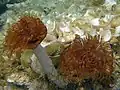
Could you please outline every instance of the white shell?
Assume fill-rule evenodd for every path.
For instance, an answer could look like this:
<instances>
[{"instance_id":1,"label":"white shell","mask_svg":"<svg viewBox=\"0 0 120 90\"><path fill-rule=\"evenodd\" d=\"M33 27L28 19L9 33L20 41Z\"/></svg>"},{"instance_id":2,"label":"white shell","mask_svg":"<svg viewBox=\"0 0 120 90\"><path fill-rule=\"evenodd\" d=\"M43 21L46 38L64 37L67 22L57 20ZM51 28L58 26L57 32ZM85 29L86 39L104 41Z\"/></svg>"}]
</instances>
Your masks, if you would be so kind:
<instances>
[{"instance_id":1,"label":"white shell","mask_svg":"<svg viewBox=\"0 0 120 90\"><path fill-rule=\"evenodd\" d=\"M116 1L114 0L105 0L105 4L113 4L111 5L116 4Z\"/></svg>"},{"instance_id":2,"label":"white shell","mask_svg":"<svg viewBox=\"0 0 120 90\"><path fill-rule=\"evenodd\" d=\"M94 30L91 30L89 34L92 36L98 35L97 34L97 33L96 29L92 29Z\"/></svg>"},{"instance_id":3,"label":"white shell","mask_svg":"<svg viewBox=\"0 0 120 90\"><path fill-rule=\"evenodd\" d=\"M69 24L62 22L61 22L59 27L60 31L65 32L70 32Z\"/></svg>"},{"instance_id":4,"label":"white shell","mask_svg":"<svg viewBox=\"0 0 120 90\"><path fill-rule=\"evenodd\" d=\"M115 37L120 36L120 26L116 27L116 28L114 36L117 36Z\"/></svg>"},{"instance_id":5,"label":"white shell","mask_svg":"<svg viewBox=\"0 0 120 90\"><path fill-rule=\"evenodd\" d=\"M91 19L90 24L92 24L94 26L99 26L100 25L99 18L96 18L92 20Z\"/></svg>"},{"instance_id":6,"label":"white shell","mask_svg":"<svg viewBox=\"0 0 120 90\"><path fill-rule=\"evenodd\" d=\"M84 34L84 30L82 30L77 27L73 28L72 30L74 33L75 34L79 35L81 38Z\"/></svg>"},{"instance_id":7,"label":"white shell","mask_svg":"<svg viewBox=\"0 0 120 90\"><path fill-rule=\"evenodd\" d=\"M110 30L105 30L101 29L99 32L100 36L102 37L103 41L109 41L111 38L112 37L111 32Z\"/></svg>"}]
</instances>

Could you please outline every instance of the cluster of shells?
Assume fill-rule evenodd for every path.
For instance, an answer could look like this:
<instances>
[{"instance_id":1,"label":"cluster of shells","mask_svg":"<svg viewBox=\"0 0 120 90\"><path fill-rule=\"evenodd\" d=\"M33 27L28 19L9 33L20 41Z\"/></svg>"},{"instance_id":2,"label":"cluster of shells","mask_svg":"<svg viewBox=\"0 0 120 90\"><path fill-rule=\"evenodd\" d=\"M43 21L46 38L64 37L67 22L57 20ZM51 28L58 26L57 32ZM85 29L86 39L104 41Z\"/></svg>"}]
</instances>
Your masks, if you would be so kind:
<instances>
[{"instance_id":1,"label":"cluster of shells","mask_svg":"<svg viewBox=\"0 0 120 90\"><path fill-rule=\"evenodd\" d=\"M59 42L65 44L63 45L69 44L67 48L61 52L63 53L61 54L60 55L60 70L67 80L74 81L79 81L82 79L90 77L94 77L97 74L102 72L102 74L111 75L116 69L116 65L114 65L116 61L117 58L119 58L120 54L118 54L116 55L113 49L114 44L118 44L116 45L119 46L120 28L119 20L120 18L119 14L116 9L120 8L116 5L115 7L115 11L112 12L112 15L108 14L105 14L104 17L94 16L95 15L96 15L95 11L91 9L86 12L82 18L77 18L71 17L71 14L61 16L56 19L59 21L54 21L50 20L46 23L49 33L48 32L46 39L42 42L44 43L48 43L44 45L52 44L50 42L54 43L55 42ZM94 56L100 57L101 57L100 63L97 57L95 60L95 58L95 57ZM75 39L75 37L76 33L80 38L78 39ZM97 55L98 54L93 51L99 52L98 56ZM91 62L92 58L94 58L94 60L94 61ZM92 67L92 62L95 62L93 66ZM100 37L96 39L96 36ZM98 51L97 51L97 47L99 48ZM87 63L89 62L89 59L91 63ZM119 49L118 47L115 48ZM102 66L103 64L103 67L99 67ZM83 67L81 66L82 64L83 66ZM78 48L77 46L78 44ZM101 47L101 51L100 49ZM83 64L84 62L84 66Z\"/></svg>"}]
</instances>

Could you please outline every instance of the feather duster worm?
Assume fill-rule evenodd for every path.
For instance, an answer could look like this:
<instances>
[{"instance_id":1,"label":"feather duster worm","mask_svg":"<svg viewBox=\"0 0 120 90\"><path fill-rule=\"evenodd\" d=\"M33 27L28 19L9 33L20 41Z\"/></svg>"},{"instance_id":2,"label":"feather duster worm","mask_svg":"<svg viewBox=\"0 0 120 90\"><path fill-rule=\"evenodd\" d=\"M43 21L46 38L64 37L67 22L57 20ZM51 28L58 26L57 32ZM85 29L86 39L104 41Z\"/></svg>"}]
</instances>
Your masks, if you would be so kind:
<instances>
[{"instance_id":1,"label":"feather duster worm","mask_svg":"<svg viewBox=\"0 0 120 90\"><path fill-rule=\"evenodd\" d=\"M25 49L32 49L36 47L45 37L47 33L47 29L46 27L39 18L37 18L29 16L25 16L21 18L20 19L17 23L16 23L12 25L9 29L7 34L5 38L5 46L7 49L8 50L12 53L16 52L20 52L24 50Z\"/></svg>"},{"instance_id":2,"label":"feather duster worm","mask_svg":"<svg viewBox=\"0 0 120 90\"><path fill-rule=\"evenodd\" d=\"M112 53L109 47L108 46L110 45L106 45L104 44L100 41L100 37L98 36L93 37L89 36L89 37L85 39L75 38L75 39L72 44L61 53L60 66L60 70L63 75L65 78L66 79L70 81L74 81L76 82L82 80L86 78L97 78L97 76L102 75L110 75L113 71L113 63L114 57L113 59Z\"/></svg>"},{"instance_id":3,"label":"feather duster worm","mask_svg":"<svg viewBox=\"0 0 120 90\"><path fill-rule=\"evenodd\" d=\"M39 61L42 67L45 74L47 74L48 78L49 79L54 82L57 86L62 87L64 86L64 82L61 80L57 78L58 74L57 71L52 63L52 61L47 54L45 49L40 45L38 44L46 37L47 31L47 29L45 25L41 22L39 18L36 18L28 16L25 16L21 18L17 23L13 24L11 28L10 29L9 31L8 29L8 34L5 38L5 47L10 51L10 55L14 53L18 53L18 55L20 51L20 53L26 49L33 49L33 53L35 54Z\"/></svg>"}]
</instances>

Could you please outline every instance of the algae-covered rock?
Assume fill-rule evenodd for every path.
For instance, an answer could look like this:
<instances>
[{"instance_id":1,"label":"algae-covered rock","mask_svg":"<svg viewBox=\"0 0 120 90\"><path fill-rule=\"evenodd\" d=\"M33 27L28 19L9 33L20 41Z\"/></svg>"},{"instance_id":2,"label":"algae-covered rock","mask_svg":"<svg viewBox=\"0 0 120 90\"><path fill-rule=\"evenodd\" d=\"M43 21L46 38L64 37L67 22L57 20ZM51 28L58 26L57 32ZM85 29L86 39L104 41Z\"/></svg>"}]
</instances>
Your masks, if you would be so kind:
<instances>
[{"instance_id":1,"label":"algae-covered rock","mask_svg":"<svg viewBox=\"0 0 120 90\"><path fill-rule=\"evenodd\" d=\"M21 58L21 63L24 67L28 68L26 67L29 67L31 62L30 57L32 56L33 52L30 50L26 50L26 51L22 53Z\"/></svg>"},{"instance_id":2,"label":"algae-covered rock","mask_svg":"<svg viewBox=\"0 0 120 90\"><path fill-rule=\"evenodd\" d=\"M56 68L59 64L60 56L61 51L63 50L64 46L62 43L58 42L53 42L53 43L47 46L46 47L46 51L49 56L52 60L52 61Z\"/></svg>"},{"instance_id":3,"label":"algae-covered rock","mask_svg":"<svg viewBox=\"0 0 120 90\"><path fill-rule=\"evenodd\" d=\"M64 47L62 43L58 42L54 42L50 44L51 45L46 46L46 51L50 57L51 56L52 56L60 54L61 49Z\"/></svg>"}]
</instances>

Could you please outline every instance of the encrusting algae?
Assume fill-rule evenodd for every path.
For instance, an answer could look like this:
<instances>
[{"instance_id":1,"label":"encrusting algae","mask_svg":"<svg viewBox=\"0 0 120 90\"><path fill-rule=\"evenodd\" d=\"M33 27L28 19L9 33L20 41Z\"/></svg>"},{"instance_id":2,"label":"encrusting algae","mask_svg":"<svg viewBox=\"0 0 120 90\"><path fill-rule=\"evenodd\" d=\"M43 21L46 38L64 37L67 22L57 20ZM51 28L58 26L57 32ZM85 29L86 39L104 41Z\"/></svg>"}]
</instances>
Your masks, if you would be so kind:
<instances>
[{"instance_id":1,"label":"encrusting algae","mask_svg":"<svg viewBox=\"0 0 120 90\"><path fill-rule=\"evenodd\" d=\"M8 51L10 51L10 53L14 53L23 51L25 49L32 49L36 47L46 36L47 32L47 28L46 27L39 18L37 18L30 16L25 16L21 17L19 21L11 26L9 29L5 38L5 46Z\"/></svg>"},{"instance_id":2,"label":"encrusting algae","mask_svg":"<svg viewBox=\"0 0 120 90\"><path fill-rule=\"evenodd\" d=\"M78 82L86 78L97 78L97 76L102 75L111 75L114 69L113 65L114 57L113 57L111 49L110 50L109 45L106 45L101 41L99 36L93 36L95 37L89 36L87 38L81 39L80 37L76 37L74 41L72 42L70 46L65 49L61 54L60 65L60 71L67 80L72 81Z\"/></svg>"}]
</instances>

